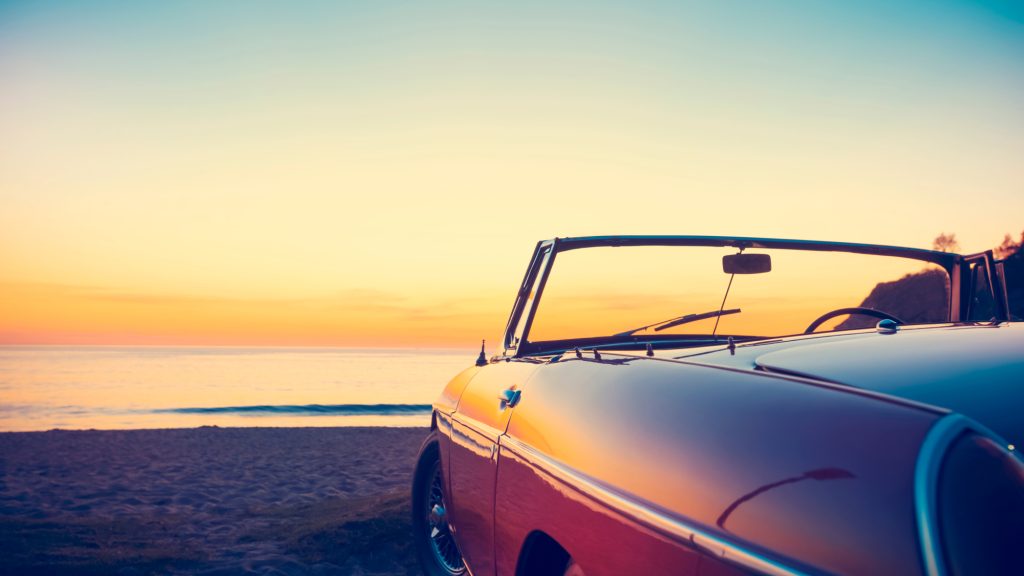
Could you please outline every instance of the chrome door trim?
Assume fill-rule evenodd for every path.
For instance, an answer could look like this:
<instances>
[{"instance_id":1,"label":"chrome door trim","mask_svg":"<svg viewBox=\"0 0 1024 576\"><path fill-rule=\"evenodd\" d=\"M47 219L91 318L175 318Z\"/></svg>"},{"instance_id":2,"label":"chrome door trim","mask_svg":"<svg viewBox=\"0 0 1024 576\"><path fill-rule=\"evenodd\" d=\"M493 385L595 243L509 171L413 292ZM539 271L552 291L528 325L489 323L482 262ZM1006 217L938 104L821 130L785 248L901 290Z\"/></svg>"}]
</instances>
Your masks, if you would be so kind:
<instances>
[{"instance_id":1,"label":"chrome door trim","mask_svg":"<svg viewBox=\"0 0 1024 576\"><path fill-rule=\"evenodd\" d=\"M504 431L484 423L474 418L459 413L453 415L451 419L455 423L462 425L476 433L493 440L496 443L498 439L504 432Z\"/></svg>"},{"instance_id":2,"label":"chrome door trim","mask_svg":"<svg viewBox=\"0 0 1024 576\"><path fill-rule=\"evenodd\" d=\"M759 573L774 576L804 576L805 573L709 533L655 508L650 504L615 489L586 474L542 453L531 446L507 435L501 435L500 440L501 451L508 450L532 467L591 500L627 518L685 545L695 548L716 558Z\"/></svg>"}]
</instances>

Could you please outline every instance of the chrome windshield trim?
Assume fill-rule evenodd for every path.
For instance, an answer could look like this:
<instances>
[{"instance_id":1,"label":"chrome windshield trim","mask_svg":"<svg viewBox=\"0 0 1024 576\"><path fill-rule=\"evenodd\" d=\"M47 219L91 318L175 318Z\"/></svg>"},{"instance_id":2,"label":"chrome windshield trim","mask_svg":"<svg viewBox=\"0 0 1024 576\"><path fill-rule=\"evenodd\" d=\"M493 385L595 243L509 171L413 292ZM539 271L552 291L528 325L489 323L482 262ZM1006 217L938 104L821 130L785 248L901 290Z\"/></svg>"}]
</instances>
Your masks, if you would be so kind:
<instances>
[{"instance_id":1,"label":"chrome windshield trim","mask_svg":"<svg viewBox=\"0 0 1024 576\"><path fill-rule=\"evenodd\" d=\"M949 573L942 555L937 516L939 475L946 454L952 444L964 433L973 432L992 440L1005 449L1009 446L1007 442L988 428L960 414L953 413L945 416L936 421L928 432L923 442L915 466L914 487L915 512L917 520L922 559L925 575L930 576L944 576ZM1014 457L1021 459L1019 452L1011 451Z\"/></svg>"},{"instance_id":2,"label":"chrome windshield trim","mask_svg":"<svg viewBox=\"0 0 1024 576\"><path fill-rule=\"evenodd\" d=\"M933 263L943 268L950 280L950 287L961 286L958 276L965 257L960 254L894 246L825 241L728 236L650 235L619 235L557 238L539 242L517 297L504 334L504 356L520 358L541 353L549 353L571 348L571 342L582 339L570 339L530 341L530 333L534 317L542 300L548 278L559 253L575 250L598 247L655 246L752 248L824 252L837 252L905 258ZM947 322L961 319L952 315L959 295L951 290L947 310ZM527 310L526 303L531 293L532 299ZM603 337L596 340L609 340Z\"/></svg>"},{"instance_id":3,"label":"chrome windshield trim","mask_svg":"<svg viewBox=\"0 0 1024 576\"><path fill-rule=\"evenodd\" d=\"M956 253L897 246L829 241L752 237L730 236L670 235L613 235L608 236L568 237L558 239L558 251L562 251L601 246L694 246L771 248L797 250L845 252L908 258L932 262L949 271L965 257Z\"/></svg>"},{"instance_id":4,"label":"chrome windshield trim","mask_svg":"<svg viewBox=\"0 0 1024 576\"><path fill-rule=\"evenodd\" d=\"M503 450L509 450L526 463L586 497L650 529L707 553L716 558L758 573L773 576L804 576L806 573L787 566L778 561L771 559L696 527L657 509L651 505L621 492L561 462L542 453L531 446L507 435L502 435L499 440Z\"/></svg>"}]
</instances>

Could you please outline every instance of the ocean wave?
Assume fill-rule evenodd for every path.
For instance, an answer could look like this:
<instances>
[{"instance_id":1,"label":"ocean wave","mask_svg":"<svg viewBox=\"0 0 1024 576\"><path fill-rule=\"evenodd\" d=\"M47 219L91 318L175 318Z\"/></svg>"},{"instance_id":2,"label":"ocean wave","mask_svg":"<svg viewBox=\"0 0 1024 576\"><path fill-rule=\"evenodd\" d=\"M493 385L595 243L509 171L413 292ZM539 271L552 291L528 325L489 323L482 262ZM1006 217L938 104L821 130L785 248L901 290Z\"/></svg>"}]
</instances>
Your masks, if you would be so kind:
<instances>
[{"instance_id":1,"label":"ocean wave","mask_svg":"<svg viewBox=\"0 0 1024 576\"><path fill-rule=\"evenodd\" d=\"M430 404L342 404L332 405L311 404L307 405L265 405L210 407L191 407L173 408L152 410L151 413L196 414L232 414L255 415L299 415L303 416L320 415L372 415L377 416L429 414L432 408Z\"/></svg>"}]
</instances>

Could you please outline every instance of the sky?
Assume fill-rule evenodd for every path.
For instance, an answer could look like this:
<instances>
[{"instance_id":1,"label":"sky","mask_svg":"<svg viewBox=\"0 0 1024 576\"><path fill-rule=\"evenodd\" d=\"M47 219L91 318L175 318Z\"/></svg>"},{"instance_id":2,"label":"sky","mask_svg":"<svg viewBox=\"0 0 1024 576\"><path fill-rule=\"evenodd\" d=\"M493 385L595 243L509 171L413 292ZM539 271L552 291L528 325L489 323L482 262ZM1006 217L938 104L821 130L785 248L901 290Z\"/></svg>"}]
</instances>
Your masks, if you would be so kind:
<instances>
[{"instance_id":1,"label":"sky","mask_svg":"<svg viewBox=\"0 0 1024 576\"><path fill-rule=\"evenodd\" d=\"M954 232L964 251L983 250L1024 229L1024 9L1019 2L900 1L662 2L13 2L0 0L0 344L138 344L470 347L483 338L497 342L534 244L538 239L595 234L721 234L849 241L928 247L940 232Z\"/></svg>"}]
</instances>

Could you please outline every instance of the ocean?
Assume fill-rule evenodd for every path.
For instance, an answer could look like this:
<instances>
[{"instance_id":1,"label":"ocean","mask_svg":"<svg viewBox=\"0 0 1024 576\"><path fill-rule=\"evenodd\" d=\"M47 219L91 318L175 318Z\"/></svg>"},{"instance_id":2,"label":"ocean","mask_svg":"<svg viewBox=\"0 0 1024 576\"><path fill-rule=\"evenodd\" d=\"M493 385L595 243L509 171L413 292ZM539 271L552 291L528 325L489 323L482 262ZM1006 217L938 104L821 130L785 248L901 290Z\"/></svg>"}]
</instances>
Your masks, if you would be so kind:
<instances>
[{"instance_id":1,"label":"ocean","mask_svg":"<svg viewBox=\"0 0 1024 576\"><path fill-rule=\"evenodd\" d=\"M56 429L142 429L208 426L429 426L430 405L454 375L473 364L478 351L332 348L137 347L105 346L4 346L0 348L0 431L34 431Z\"/></svg>"}]
</instances>

